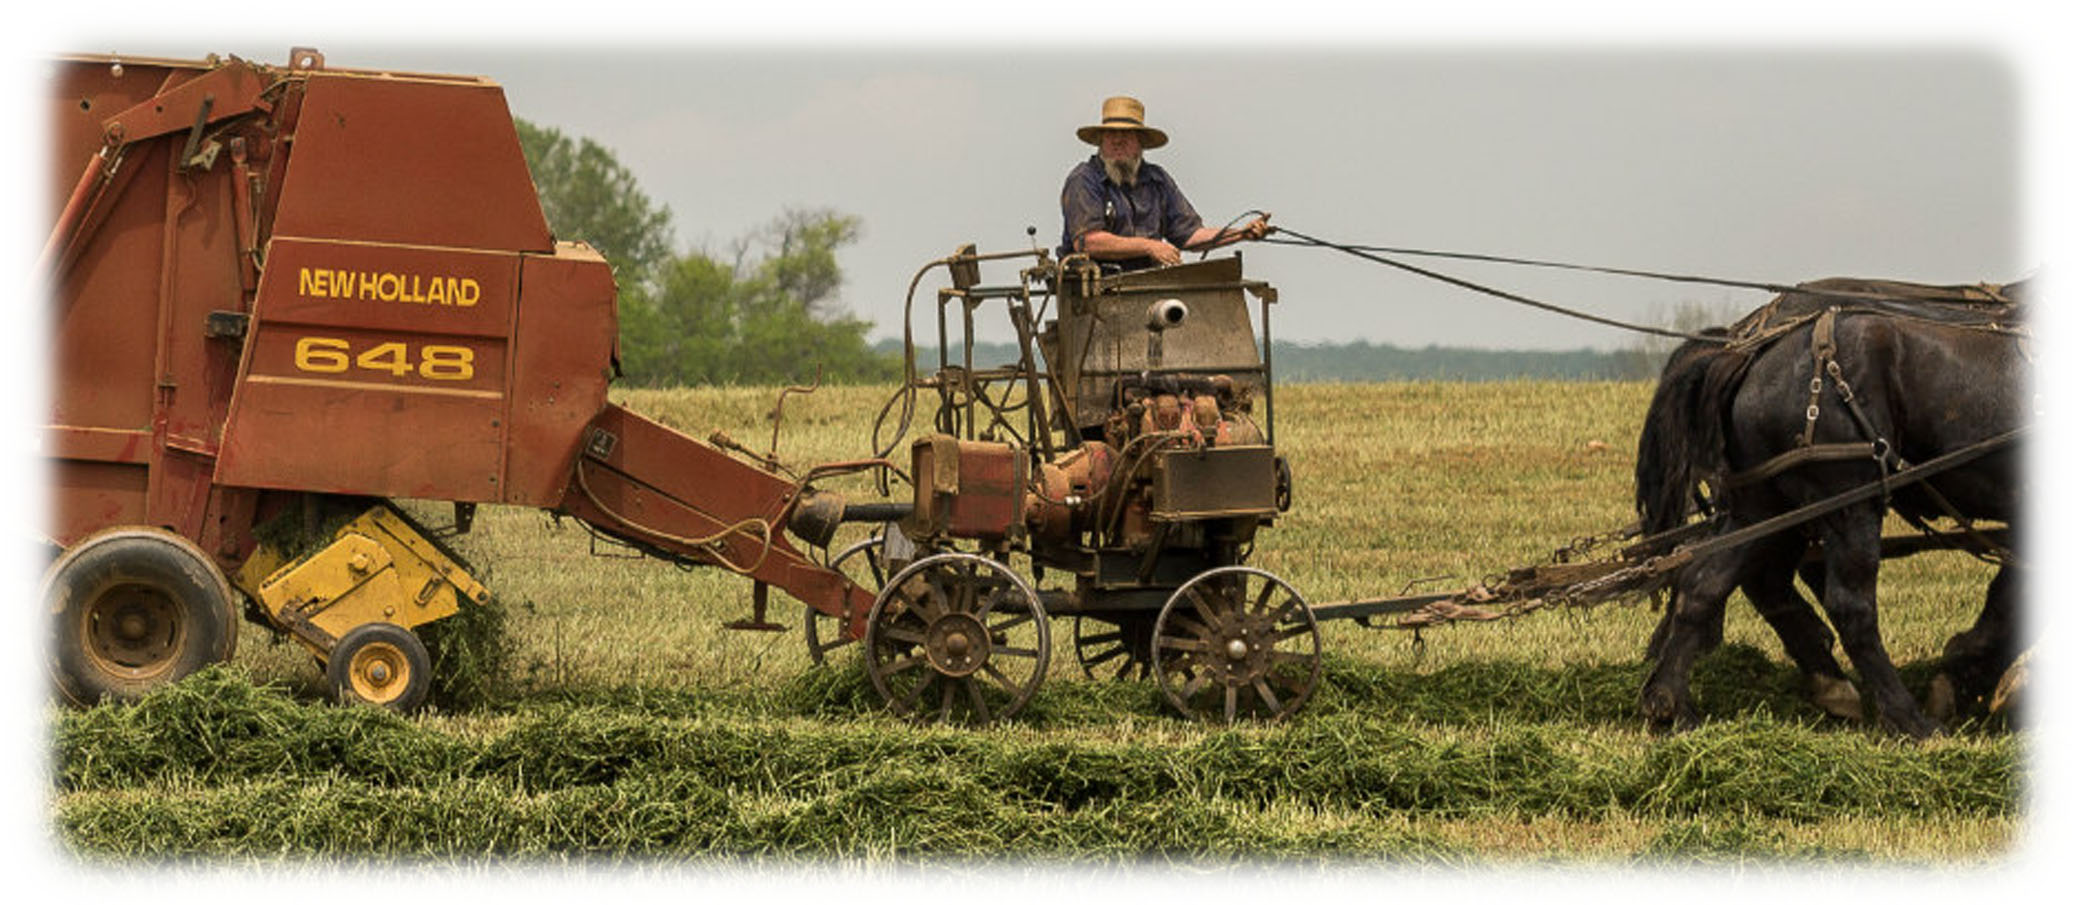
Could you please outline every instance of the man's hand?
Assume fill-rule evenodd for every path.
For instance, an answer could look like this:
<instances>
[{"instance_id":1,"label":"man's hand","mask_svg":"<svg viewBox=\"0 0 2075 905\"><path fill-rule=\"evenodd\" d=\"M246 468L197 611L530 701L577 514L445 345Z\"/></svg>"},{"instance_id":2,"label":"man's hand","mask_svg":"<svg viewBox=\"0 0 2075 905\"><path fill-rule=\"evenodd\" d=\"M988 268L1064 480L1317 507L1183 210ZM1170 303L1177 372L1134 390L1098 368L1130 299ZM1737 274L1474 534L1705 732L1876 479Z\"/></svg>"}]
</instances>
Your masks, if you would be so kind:
<instances>
[{"instance_id":1,"label":"man's hand","mask_svg":"<svg viewBox=\"0 0 2075 905\"><path fill-rule=\"evenodd\" d=\"M1267 235L1271 228L1268 224L1269 215L1265 213L1242 228L1241 233L1244 239L1248 241L1253 241L1261 239Z\"/></svg>"},{"instance_id":2,"label":"man's hand","mask_svg":"<svg viewBox=\"0 0 2075 905\"><path fill-rule=\"evenodd\" d=\"M1149 239L1146 253L1158 264L1162 266L1170 266L1181 262L1181 252L1173 245L1163 239Z\"/></svg>"}]
</instances>

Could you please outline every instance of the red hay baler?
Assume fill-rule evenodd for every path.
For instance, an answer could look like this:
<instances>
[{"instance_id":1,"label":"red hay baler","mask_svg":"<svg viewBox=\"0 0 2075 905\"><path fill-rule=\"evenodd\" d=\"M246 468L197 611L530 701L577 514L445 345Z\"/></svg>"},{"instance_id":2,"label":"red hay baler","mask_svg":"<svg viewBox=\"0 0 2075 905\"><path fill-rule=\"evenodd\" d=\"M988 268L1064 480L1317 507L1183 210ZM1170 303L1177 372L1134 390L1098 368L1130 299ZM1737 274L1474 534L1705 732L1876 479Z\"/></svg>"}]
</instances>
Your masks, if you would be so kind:
<instances>
[{"instance_id":1,"label":"red hay baler","mask_svg":"<svg viewBox=\"0 0 2075 905\"><path fill-rule=\"evenodd\" d=\"M55 378L43 448L50 464L52 561L43 586L53 622L52 669L61 692L75 701L134 697L233 654L237 597L258 620L309 647L340 697L408 710L424 699L430 660L414 630L488 598L464 562L391 499L451 501L455 530L466 530L478 503L538 507L568 514L662 558L730 568L788 592L858 635L875 595L804 556L784 535L801 486L606 401L616 369L616 287L609 264L590 246L556 240L547 226L500 86L479 77L326 68L321 53L297 48L285 67L215 57L202 61L76 55L56 61L53 79L52 228L40 262L50 290Z\"/></svg>"}]
</instances>

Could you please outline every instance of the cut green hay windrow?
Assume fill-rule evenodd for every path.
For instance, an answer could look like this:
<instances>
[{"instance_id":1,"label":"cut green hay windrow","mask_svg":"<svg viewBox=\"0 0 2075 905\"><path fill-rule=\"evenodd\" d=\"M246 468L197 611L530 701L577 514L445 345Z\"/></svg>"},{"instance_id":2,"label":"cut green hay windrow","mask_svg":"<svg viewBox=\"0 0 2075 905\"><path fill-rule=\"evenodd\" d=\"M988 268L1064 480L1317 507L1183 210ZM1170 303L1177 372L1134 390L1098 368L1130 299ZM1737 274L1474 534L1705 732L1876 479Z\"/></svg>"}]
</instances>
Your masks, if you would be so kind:
<instances>
[{"instance_id":1,"label":"cut green hay windrow","mask_svg":"<svg viewBox=\"0 0 2075 905\"><path fill-rule=\"evenodd\" d=\"M1139 823L1155 812L1165 827L1210 825L1209 813L1297 808L1354 818L1412 814L1428 819L1550 815L1585 819L1645 814L1676 818L1734 815L1803 822L1877 815L1974 819L2009 817L2016 810L2019 747L2012 738L1904 744L1857 732L1830 732L1759 718L1713 725L1673 738L1583 738L1563 726L1501 723L1484 727L1408 725L1341 712L1282 726L1225 730L1170 726L1133 732L918 728L884 718L773 721L761 714L665 716L610 707L521 706L491 726L465 727L306 703L216 670L129 706L109 705L60 718L57 758L58 824L73 848L93 852L227 853L270 839L291 849L354 855L351 833L319 843L323 821L362 819L350 802L321 804L306 789L345 790L377 807L414 809L453 838L414 838L393 853L591 851L639 854L643 843L608 827L580 829L595 813L671 801L674 811L748 799L766 802L764 816L715 838L679 825L648 843L713 851L845 855L891 839L899 851L1024 851L1046 839L1063 840L1051 853L1168 850ZM1197 853L1284 851L1259 840L1203 838ZM579 835L550 845L512 829L537 823Z\"/></svg>"},{"instance_id":2,"label":"cut green hay windrow","mask_svg":"<svg viewBox=\"0 0 2075 905\"><path fill-rule=\"evenodd\" d=\"M52 712L52 823L66 848L97 864L171 858L493 862L543 860L930 862L1008 858L1132 864L1244 859L1438 865L1592 858L1620 865L1985 861L2005 853L2023 830L2026 736L2000 720L1963 723L1922 744L1820 715L1767 627L1740 598L1732 601L1723 646L1699 660L1692 682L1704 725L1683 735L1651 736L1636 715L1644 644L1659 613L1642 604L1545 611L1518 620L1405 632L1324 623L1324 682L1305 710L1285 724L1219 729L1175 715L1152 682L1089 681L1073 659L1071 620L1054 619L1051 673L1015 721L982 729L912 725L888 716L850 647L810 666L796 604L774 595L771 616L790 633L727 632L721 624L749 615L750 583L720 570L686 572L655 561L596 556L587 533L537 512L487 506L456 544L506 606L464 630L496 644L472 650L450 675L475 679L413 718L328 705L306 651L241 639L239 659L129 705ZM1286 578L1313 603L1461 587L1632 519L1632 447L1649 384L1301 385L1277 389L1279 445L1294 466L1296 507L1260 536L1250 562ZM1960 554L1929 554L1884 565L1880 584L1882 630L1912 692L1923 693L1947 637L1973 621L1990 569ZM828 387L787 401L779 453L795 463L856 458L887 388ZM700 436L720 429L761 450L776 388L619 391L614 398Z\"/></svg>"}]
</instances>

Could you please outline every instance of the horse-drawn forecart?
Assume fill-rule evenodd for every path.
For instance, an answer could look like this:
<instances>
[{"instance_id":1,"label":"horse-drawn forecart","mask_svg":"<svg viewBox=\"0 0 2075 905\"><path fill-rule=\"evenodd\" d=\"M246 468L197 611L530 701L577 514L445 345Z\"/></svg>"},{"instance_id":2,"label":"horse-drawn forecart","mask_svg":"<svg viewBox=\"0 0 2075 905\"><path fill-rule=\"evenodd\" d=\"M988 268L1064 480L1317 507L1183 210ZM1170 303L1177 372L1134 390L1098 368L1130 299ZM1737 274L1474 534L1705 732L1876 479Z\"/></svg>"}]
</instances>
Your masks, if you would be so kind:
<instances>
[{"instance_id":1,"label":"horse-drawn forecart","mask_svg":"<svg viewBox=\"0 0 2075 905\"><path fill-rule=\"evenodd\" d=\"M1694 336L1670 357L1637 454L1638 523L1559 549L1553 559L1456 592L1311 604L1283 578L1245 565L1256 536L1291 507L1292 467L1274 448L1271 286L1243 278L1237 256L1129 274L1106 274L1085 260L1048 261L1041 251L980 256L969 246L943 261L953 284L937 296L937 370L919 372L910 315L908 384L883 408L873 442L883 456L905 435L919 393L936 396L936 432L912 444L914 502L895 526L835 557L885 580L863 633L865 669L893 709L923 719L995 720L1015 713L1044 677L1052 616L1073 616L1073 652L1088 674L1151 677L1181 712L1212 720L1285 717L1301 708L1320 683L1318 622L1339 618L1405 630L1669 591L1672 603L1649 652L1658 661L1642 700L1653 725L1689 725L1697 718L1684 685L1694 654L1717 641L1727 592L1740 585L1779 634L1822 707L1857 719L1858 694L1830 653L1834 635L1791 585L1798 569L1831 615L1886 724L1919 736L1933 727L1901 690L1872 625L1871 575L1882 556L1958 546L2004 563L1979 623L1950 645L1937 712L1984 698L2015 654L2013 533L2026 349L2018 286L1943 286L1833 279L1791 287L1733 327ZM972 349L975 315L998 305L1016 333L1016 361L987 369L945 357L947 348ZM809 646L816 659L849 639L810 607ZM1014 283L980 285L981 262L1032 255ZM1893 504L1923 532L1880 541L1881 515Z\"/></svg>"}]
</instances>

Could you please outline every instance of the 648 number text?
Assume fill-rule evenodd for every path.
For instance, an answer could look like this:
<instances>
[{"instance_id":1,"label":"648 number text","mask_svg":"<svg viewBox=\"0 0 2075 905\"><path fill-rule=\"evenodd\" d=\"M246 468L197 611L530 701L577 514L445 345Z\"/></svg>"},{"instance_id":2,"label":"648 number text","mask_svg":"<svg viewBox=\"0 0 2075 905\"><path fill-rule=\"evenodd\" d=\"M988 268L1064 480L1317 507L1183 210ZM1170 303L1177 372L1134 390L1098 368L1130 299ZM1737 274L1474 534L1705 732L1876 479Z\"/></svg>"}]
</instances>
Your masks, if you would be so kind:
<instances>
[{"instance_id":1,"label":"648 number text","mask_svg":"<svg viewBox=\"0 0 2075 905\"><path fill-rule=\"evenodd\" d=\"M424 345L417 348L415 357L411 345L403 342L383 342L355 353L350 342L344 339L321 337L303 337L296 342L294 364L298 370L316 373L344 373L353 368L384 372L398 378L414 374L420 378L439 381L465 381L474 378L474 350L465 346L441 345Z\"/></svg>"}]
</instances>

